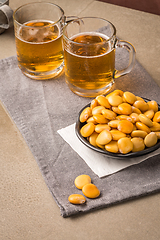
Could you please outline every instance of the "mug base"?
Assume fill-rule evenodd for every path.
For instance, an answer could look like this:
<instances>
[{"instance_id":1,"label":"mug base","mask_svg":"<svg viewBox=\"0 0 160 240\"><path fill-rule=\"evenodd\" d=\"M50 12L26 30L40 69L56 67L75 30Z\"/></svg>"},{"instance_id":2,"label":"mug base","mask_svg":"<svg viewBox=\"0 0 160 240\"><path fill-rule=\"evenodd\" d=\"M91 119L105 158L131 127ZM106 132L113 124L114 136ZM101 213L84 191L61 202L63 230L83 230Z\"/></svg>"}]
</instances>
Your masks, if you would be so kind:
<instances>
[{"instance_id":1,"label":"mug base","mask_svg":"<svg viewBox=\"0 0 160 240\"><path fill-rule=\"evenodd\" d=\"M99 95L104 95L108 93L111 89L114 83L114 78L112 81L103 88L101 89L95 89L95 90L93 89L91 90L79 88L73 85L69 82L66 79L66 82L72 92L82 97L94 98L95 97Z\"/></svg>"},{"instance_id":2,"label":"mug base","mask_svg":"<svg viewBox=\"0 0 160 240\"><path fill-rule=\"evenodd\" d=\"M47 80L52 79L56 77L61 73L62 73L62 72L64 68L64 63L62 63L59 67L51 71L45 72L36 72L30 71L30 70L23 67L19 64L18 63L20 70L21 68L22 73L28 77L35 80Z\"/></svg>"}]
</instances>

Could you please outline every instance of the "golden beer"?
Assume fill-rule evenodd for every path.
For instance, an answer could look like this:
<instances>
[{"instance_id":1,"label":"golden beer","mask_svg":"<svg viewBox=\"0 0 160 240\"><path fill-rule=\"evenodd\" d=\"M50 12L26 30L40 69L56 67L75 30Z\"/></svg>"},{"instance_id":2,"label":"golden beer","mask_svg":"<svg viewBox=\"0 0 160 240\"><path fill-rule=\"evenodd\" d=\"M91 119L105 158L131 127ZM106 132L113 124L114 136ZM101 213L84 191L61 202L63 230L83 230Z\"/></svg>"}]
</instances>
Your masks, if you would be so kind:
<instances>
[{"instance_id":1,"label":"golden beer","mask_svg":"<svg viewBox=\"0 0 160 240\"><path fill-rule=\"evenodd\" d=\"M57 69L63 67L63 60L62 39L62 35L58 26L53 24L53 22L40 20L36 20L34 21L30 21L22 25L19 31L16 35L16 43L18 62L20 67L24 73L28 72L29 74L34 76L40 74L43 80L43 73L45 78L45 73L47 73L48 79L51 72L51 77L55 69L57 75Z\"/></svg>"},{"instance_id":2,"label":"golden beer","mask_svg":"<svg viewBox=\"0 0 160 240\"><path fill-rule=\"evenodd\" d=\"M115 70L115 50L110 46L110 42L108 42L107 36L100 33L96 33L87 32L89 33L77 34L70 39L76 44L67 45L64 40L64 47L65 69L66 81L71 87L79 89L90 90L101 90L105 89L108 84L113 80L113 74Z\"/></svg>"}]
</instances>

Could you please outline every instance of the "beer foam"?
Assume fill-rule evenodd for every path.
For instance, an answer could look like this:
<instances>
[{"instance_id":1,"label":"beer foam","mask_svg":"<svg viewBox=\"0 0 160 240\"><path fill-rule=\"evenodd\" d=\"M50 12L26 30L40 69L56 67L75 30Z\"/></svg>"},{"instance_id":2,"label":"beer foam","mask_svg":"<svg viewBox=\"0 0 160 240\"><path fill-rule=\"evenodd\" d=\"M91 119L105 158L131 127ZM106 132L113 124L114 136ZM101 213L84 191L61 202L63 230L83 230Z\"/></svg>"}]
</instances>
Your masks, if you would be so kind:
<instances>
[{"instance_id":1,"label":"beer foam","mask_svg":"<svg viewBox=\"0 0 160 240\"><path fill-rule=\"evenodd\" d=\"M74 35L69 39L72 40L77 37L85 35L96 36L98 36L99 38L99 36L108 41L109 39L110 38L106 35L97 31L98 32L94 31L96 32L82 32Z\"/></svg>"},{"instance_id":2,"label":"beer foam","mask_svg":"<svg viewBox=\"0 0 160 240\"><path fill-rule=\"evenodd\" d=\"M20 28L16 37L21 41L31 44L42 44L51 42L55 40L56 40L62 36L59 26L52 21L42 20L35 20L33 21L29 21L24 23ZM54 35L54 32L49 29L49 27L54 27L52 26L56 27L56 31L55 33L57 36L56 38L48 41L43 41L44 38L49 37L53 37ZM49 24L45 26L45 25L41 27L37 27L37 28L33 26L33 27L26 24L34 23L38 23L40 22L45 23L49 23ZM35 41L26 41L30 39L31 38L35 39ZM22 34L23 32L23 36L21 36Z\"/></svg>"},{"instance_id":3,"label":"beer foam","mask_svg":"<svg viewBox=\"0 0 160 240\"><path fill-rule=\"evenodd\" d=\"M108 48L104 54L90 55L92 56L86 55L87 56L80 55L76 53L72 52L67 48L68 49L65 49L68 53L74 56L81 58L94 58L101 57L111 52L114 49L111 49L111 43L107 40L111 39L109 37L102 33L96 32L84 32L76 34L69 39L74 42L74 44L78 46L83 45L89 45L90 43L90 45L94 44L92 45L97 45L97 47L100 46L105 45L103 44L108 43ZM73 41L74 39L78 37L83 36L83 35L96 36L97 36L104 39L105 40L107 41L105 42L101 42L89 43L89 44L86 43Z\"/></svg>"}]
</instances>

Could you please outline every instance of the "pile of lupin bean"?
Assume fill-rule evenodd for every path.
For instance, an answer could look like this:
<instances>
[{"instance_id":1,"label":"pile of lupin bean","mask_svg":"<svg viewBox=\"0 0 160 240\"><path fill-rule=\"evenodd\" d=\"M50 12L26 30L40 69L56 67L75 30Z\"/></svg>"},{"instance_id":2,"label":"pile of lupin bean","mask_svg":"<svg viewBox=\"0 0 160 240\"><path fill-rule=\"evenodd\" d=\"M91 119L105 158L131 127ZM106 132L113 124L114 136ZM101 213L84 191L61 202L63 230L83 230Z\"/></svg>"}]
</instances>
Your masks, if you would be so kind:
<instances>
[{"instance_id":1,"label":"pile of lupin bean","mask_svg":"<svg viewBox=\"0 0 160 240\"><path fill-rule=\"evenodd\" d=\"M75 186L79 189L83 191L81 192L85 195L83 196L82 194L71 194L68 198L69 202L73 204L82 204L86 202L86 198L84 196L86 196L88 198L95 198L99 197L100 193L99 189L92 183L91 184L91 179L89 175L84 174L77 176L74 182Z\"/></svg>"},{"instance_id":2,"label":"pile of lupin bean","mask_svg":"<svg viewBox=\"0 0 160 240\"><path fill-rule=\"evenodd\" d=\"M127 91L125 93L121 90L115 90L106 96L100 95L91 101L90 106L85 108L81 113L79 119L81 123L84 123L83 127L80 130L80 134L89 141L90 144L98 148L114 153L119 153L126 154L130 152L136 152L141 151L147 148L154 146L160 138L160 113L157 102L153 100L146 102L142 97L136 96L132 93Z\"/></svg>"}]
</instances>

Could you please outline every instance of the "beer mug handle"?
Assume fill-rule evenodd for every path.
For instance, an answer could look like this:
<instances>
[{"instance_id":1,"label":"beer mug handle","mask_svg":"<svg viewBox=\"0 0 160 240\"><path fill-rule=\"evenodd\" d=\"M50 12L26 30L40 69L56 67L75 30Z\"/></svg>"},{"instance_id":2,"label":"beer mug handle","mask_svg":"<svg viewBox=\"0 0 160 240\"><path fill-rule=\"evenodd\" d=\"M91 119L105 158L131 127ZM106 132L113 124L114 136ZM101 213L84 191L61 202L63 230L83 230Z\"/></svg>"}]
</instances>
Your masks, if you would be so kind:
<instances>
[{"instance_id":1,"label":"beer mug handle","mask_svg":"<svg viewBox=\"0 0 160 240\"><path fill-rule=\"evenodd\" d=\"M0 29L4 30L8 29L8 28L13 26L13 10L7 5L2 5L0 8ZM6 19L5 21L4 19L4 15Z\"/></svg>"},{"instance_id":2,"label":"beer mug handle","mask_svg":"<svg viewBox=\"0 0 160 240\"><path fill-rule=\"evenodd\" d=\"M65 24L66 24L76 19L78 19L78 17L76 16L65 16Z\"/></svg>"},{"instance_id":3,"label":"beer mug handle","mask_svg":"<svg viewBox=\"0 0 160 240\"><path fill-rule=\"evenodd\" d=\"M136 54L135 47L134 49L133 45L126 41L121 40L117 40L116 44L115 45L116 48L122 48L126 49L129 53L129 63L127 67L125 69L121 70L115 70L114 77L115 79L126 74L130 72L134 66L135 62Z\"/></svg>"}]
</instances>

